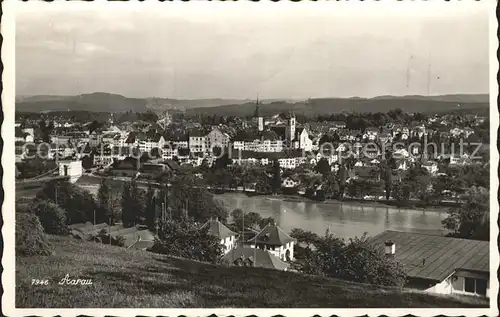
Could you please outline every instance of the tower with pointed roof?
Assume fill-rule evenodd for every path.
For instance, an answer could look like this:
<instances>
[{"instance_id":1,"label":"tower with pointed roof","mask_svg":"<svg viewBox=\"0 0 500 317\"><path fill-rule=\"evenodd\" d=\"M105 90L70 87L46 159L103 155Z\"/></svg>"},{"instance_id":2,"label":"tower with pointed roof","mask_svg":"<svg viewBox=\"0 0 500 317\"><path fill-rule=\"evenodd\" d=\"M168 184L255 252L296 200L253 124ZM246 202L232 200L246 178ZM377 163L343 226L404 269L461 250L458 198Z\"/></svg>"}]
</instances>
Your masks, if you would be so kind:
<instances>
[{"instance_id":1,"label":"tower with pointed roof","mask_svg":"<svg viewBox=\"0 0 500 317\"><path fill-rule=\"evenodd\" d=\"M286 138L288 142L289 140L290 146L293 140L294 142L296 130L296 118L294 113L292 112L294 111L290 111L290 112L287 119L286 134Z\"/></svg>"},{"instance_id":2,"label":"tower with pointed roof","mask_svg":"<svg viewBox=\"0 0 500 317\"><path fill-rule=\"evenodd\" d=\"M258 122L258 131L261 132L264 130L264 122L263 118L260 113L260 108L258 96L257 95L256 104L256 105L254 117L257 118Z\"/></svg>"}]
</instances>

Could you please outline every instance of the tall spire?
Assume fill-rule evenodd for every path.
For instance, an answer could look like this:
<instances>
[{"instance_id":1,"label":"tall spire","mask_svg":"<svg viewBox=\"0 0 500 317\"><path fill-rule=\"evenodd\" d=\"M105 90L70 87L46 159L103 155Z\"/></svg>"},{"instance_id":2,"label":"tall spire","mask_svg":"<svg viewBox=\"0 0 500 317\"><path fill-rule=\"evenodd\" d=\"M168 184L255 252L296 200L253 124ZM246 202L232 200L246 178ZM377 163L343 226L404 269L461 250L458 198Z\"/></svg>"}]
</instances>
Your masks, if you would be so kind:
<instances>
[{"instance_id":1,"label":"tall spire","mask_svg":"<svg viewBox=\"0 0 500 317\"><path fill-rule=\"evenodd\" d=\"M256 107L255 110L254 117L259 118L260 116L260 112L259 109L260 111L259 107L260 109L259 102L259 98L257 93L256 103Z\"/></svg>"}]
</instances>

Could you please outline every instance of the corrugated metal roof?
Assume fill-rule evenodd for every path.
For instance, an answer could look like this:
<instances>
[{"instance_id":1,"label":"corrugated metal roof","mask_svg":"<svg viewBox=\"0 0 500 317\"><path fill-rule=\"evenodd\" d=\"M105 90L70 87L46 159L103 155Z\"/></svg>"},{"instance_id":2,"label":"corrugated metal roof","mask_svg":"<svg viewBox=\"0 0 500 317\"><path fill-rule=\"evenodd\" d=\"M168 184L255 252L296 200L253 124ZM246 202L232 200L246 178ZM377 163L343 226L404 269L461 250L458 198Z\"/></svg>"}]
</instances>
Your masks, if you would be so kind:
<instances>
[{"instance_id":1,"label":"corrugated metal roof","mask_svg":"<svg viewBox=\"0 0 500 317\"><path fill-rule=\"evenodd\" d=\"M457 269L484 272L489 272L489 242L485 241L481 241L429 235L417 233L390 231L386 231L370 239L370 244L383 248L385 241L390 240L395 243L395 259L403 265L409 277L442 281Z\"/></svg>"}]
</instances>

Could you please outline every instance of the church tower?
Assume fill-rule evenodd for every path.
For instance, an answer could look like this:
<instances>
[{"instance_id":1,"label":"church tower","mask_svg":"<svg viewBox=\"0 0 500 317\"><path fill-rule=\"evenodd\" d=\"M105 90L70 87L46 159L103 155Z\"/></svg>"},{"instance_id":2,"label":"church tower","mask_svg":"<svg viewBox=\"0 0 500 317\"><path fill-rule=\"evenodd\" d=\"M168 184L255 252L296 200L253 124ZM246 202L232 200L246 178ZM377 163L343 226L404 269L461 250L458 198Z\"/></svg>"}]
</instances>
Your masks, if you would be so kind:
<instances>
[{"instance_id":1,"label":"church tower","mask_svg":"<svg viewBox=\"0 0 500 317\"><path fill-rule=\"evenodd\" d=\"M257 118L258 122L258 131L261 132L264 130L264 122L263 118L260 114L260 109L258 96L256 102L256 107L254 117Z\"/></svg>"},{"instance_id":2,"label":"church tower","mask_svg":"<svg viewBox=\"0 0 500 317\"><path fill-rule=\"evenodd\" d=\"M295 137L296 125L296 121L295 114L292 112L290 112L288 118L286 130L286 136L288 141L290 142L294 141Z\"/></svg>"}]
</instances>

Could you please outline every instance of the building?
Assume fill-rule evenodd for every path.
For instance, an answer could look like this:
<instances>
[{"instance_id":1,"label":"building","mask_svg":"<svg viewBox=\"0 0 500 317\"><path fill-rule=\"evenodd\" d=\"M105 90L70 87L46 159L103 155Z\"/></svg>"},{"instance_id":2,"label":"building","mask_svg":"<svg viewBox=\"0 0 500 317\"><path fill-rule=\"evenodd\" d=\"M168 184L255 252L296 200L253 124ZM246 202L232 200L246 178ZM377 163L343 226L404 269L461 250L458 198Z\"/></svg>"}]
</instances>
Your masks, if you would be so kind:
<instances>
[{"instance_id":1,"label":"building","mask_svg":"<svg viewBox=\"0 0 500 317\"><path fill-rule=\"evenodd\" d=\"M286 139L289 143L290 144L295 140L296 134L296 118L294 113L292 111L287 118L287 123L285 133L285 137Z\"/></svg>"},{"instance_id":2,"label":"building","mask_svg":"<svg viewBox=\"0 0 500 317\"><path fill-rule=\"evenodd\" d=\"M216 148L214 147L219 147L222 149L227 148L229 145L230 138L228 134L221 131L219 128L216 127L212 129L212 130L206 137L207 141L207 145L209 149Z\"/></svg>"},{"instance_id":3,"label":"building","mask_svg":"<svg viewBox=\"0 0 500 317\"><path fill-rule=\"evenodd\" d=\"M194 130L190 132L189 137L189 149L191 153L205 153L207 150L207 141L205 135L199 130Z\"/></svg>"},{"instance_id":4,"label":"building","mask_svg":"<svg viewBox=\"0 0 500 317\"><path fill-rule=\"evenodd\" d=\"M255 237L245 242L250 245L251 248L256 248L268 251L279 259L283 261L294 261L294 246L295 240L292 238L279 227L274 224L269 224L261 230Z\"/></svg>"},{"instance_id":5,"label":"building","mask_svg":"<svg viewBox=\"0 0 500 317\"><path fill-rule=\"evenodd\" d=\"M162 159L165 160L171 160L175 157L178 157L179 155L177 146L170 144L167 143L161 151Z\"/></svg>"},{"instance_id":6,"label":"building","mask_svg":"<svg viewBox=\"0 0 500 317\"><path fill-rule=\"evenodd\" d=\"M374 127L369 127L367 128L366 128L364 133L363 135L363 139L367 140L374 141L377 139L379 133L379 129Z\"/></svg>"},{"instance_id":7,"label":"building","mask_svg":"<svg viewBox=\"0 0 500 317\"><path fill-rule=\"evenodd\" d=\"M68 176L70 177L70 181L71 183L75 183L82 175L83 171L82 166L82 162L81 160L69 161L63 160L65 161L58 161L59 173L60 176Z\"/></svg>"},{"instance_id":8,"label":"building","mask_svg":"<svg viewBox=\"0 0 500 317\"><path fill-rule=\"evenodd\" d=\"M307 129L303 128L296 128L296 132L294 145L293 148L297 148L302 149L306 151L311 151L313 146L313 143L309 136L309 133Z\"/></svg>"},{"instance_id":9,"label":"building","mask_svg":"<svg viewBox=\"0 0 500 317\"><path fill-rule=\"evenodd\" d=\"M24 142L26 143L35 141L33 135L29 133L24 131L24 129L19 128L15 128L15 142Z\"/></svg>"},{"instance_id":10,"label":"building","mask_svg":"<svg viewBox=\"0 0 500 317\"><path fill-rule=\"evenodd\" d=\"M258 131L261 132L264 130L264 118L261 116L259 106L259 101L257 97L256 103L256 107L254 116L257 120L258 127Z\"/></svg>"},{"instance_id":11,"label":"building","mask_svg":"<svg viewBox=\"0 0 500 317\"><path fill-rule=\"evenodd\" d=\"M99 145L101 143L101 139L102 135L101 131L95 130L89 135L89 144L91 147L95 147Z\"/></svg>"},{"instance_id":12,"label":"building","mask_svg":"<svg viewBox=\"0 0 500 317\"><path fill-rule=\"evenodd\" d=\"M386 231L370 239L370 244L385 250L386 256L391 256L403 265L408 277L408 287L420 289L430 292L445 294L463 294L489 297L490 286L489 277L489 242L429 235L416 233L392 231Z\"/></svg>"},{"instance_id":13,"label":"building","mask_svg":"<svg viewBox=\"0 0 500 317\"><path fill-rule=\"evenodd\" d=\"M422 164L422 167L426 169L429 173L435 175L438 171L438 166L437 162L433 161L427 161Z\"/></svg>"},{"instance_id":14,"label":"building","mask_svg":"<svg viewBox=\"0 0 500 317\"><path fill-rule=\"evenodd\" d=\"M212 235L220 239L220 243L224 246L224 255L231 251L235 247L236 243L236 233L233 232L217 219L213 219L206 222L200 229L208 228L208 232Z\"/></svg>"},{"instance_id":15,"label":"building","mask_svg":"<svg viewBox=\"0 0 500 317\"><path fill-rule=\"evenodd\" d=\"M289 267L289 264L284 262L278 258L269 251L260 249L244 247L239 247L229 251L223 258L222 261L227 264L237 266L259 267L262 268L273 269L287 271Z\"/></svg>"},{"instance_id":16,"label":"building","mask_svg":"<svg viewBox=\"0 0 500 317\"><path fill-rule=\"evenodd\" d=\"M281 186L284 188L293 188L297 187L300 183L300 182L292 177L285 177L282 181L282 182Z\"/></svg>"}]
</instances>

